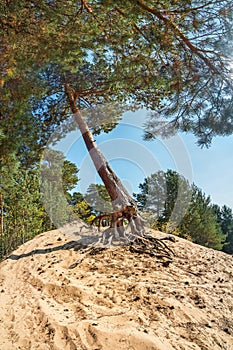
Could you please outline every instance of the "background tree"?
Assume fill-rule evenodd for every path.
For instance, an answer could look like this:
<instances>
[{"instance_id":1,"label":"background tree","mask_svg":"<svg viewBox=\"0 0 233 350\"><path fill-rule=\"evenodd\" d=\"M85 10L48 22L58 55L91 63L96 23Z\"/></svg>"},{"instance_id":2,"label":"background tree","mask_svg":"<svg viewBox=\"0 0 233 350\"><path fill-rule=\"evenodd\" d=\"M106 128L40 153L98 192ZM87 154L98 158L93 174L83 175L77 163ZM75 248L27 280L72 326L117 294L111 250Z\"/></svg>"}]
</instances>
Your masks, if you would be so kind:
<instances>
[{"instance_id":1,"label":"background tree","mask_svg":"<svg viewBox=\"0 0 233 350\"><path fill-rule=\"evenodd\" d=\"M139 208L148 211L153 211L154 215L157 220L161 219L163 214L166 197L167 192L166 183L163 170L156 173L145 179L143 183L138 185L142 192L134 195L136 199L139 204Z\"/></svg>"},{"instance_id":2,"label":"background tree","mask_svg":"<svg viewBox=\"0 0 233 350\"><path fill-rule=\"evenodd\" d=\"M161 171L153 174L145 179L143 184L138 185L142 192L134 195L139 204L139 208L143 209L143 211L153 213L154 221L157 221L157 227L163 227L160 225L170 222L169 230L172 230L172 226L177 227L179 224L185 212L191 198L191 187L186 179L173 170L167 170L167 172Z\"/></svg>"},{"instance_id":3,"label":"background tree","mask_svg":"<svg viewBox=\"0 0 233 350\"><path fill-rule=\"evenodd\" d=\"M210 197L205 195L199 188L194 185L192 187L192 198L191 203L184 217L179 226L181 232L181 236L187 237L191 237L192 241L195 243L219 250L221 250L225 239L225 235L223 233L215 215L213 214L211 202Z\"/></svg>"},{"instance_id":4,"label":"background tree","mask_svg":"<svg viewBox=\"0 0 233 350\"><path fill-rule=\"evenodd\" d=\"M62 170L62 174L63 192L64 192L67 199L68 200L72 199L71 198L71 194L70 191L72 191L76 186L79 180L78 175L79 170L75 164L63 158L64 162L63 163Z\"/></svg>"},{"instance_id":5,"label":"background tree","mask_svg":"<svg viewBox=\"0 0 233 350\"><path fill-rule=\"evenodd\" d=\"M170 226L170 230L172 230L172 225L175 229L178 226L182 219L186 210L190 203L192 190L189 183L183 176L172 170L168 170L165 174L166 188L166 199L164 207L164 210L161 222L171 222Z\"/></svg>"},{"instance_id":6,"label":"background tree","mask_svg":"<svg viewBox=\"0 0 233 350\"><path fill-rule=\"evenodd\" d=\"M1 202L0 213L1 217L0 256L4 256L19 245L34 237L38 233L45 231L48 227L46 224L49 220L42 205L40 192L39 189L39 174L38 170L27 170L20 168L19 164L13 161L13 164L2 164L0 177L1 187Z\"/></svg>"},{"instance_id":7,"label":"background tree","mask_svg":"<svg viewBox=\"0 0 233 350\"><path fill-rule=\"evenodd\" d=\"M62 152L53 150L52 149L48 149L44 152L40 170L42 182L41 183L41 191L43 198L43 202L47 212L52 221L55 226L61 226L70 221L75 220L75 216L71 207L67 201L71 199L71 195L68 191L73 189L77 185L78 179L78 175L77 177L78 170L75 164L65 160Z\"/></svg>"},{"instance_id":8,"label":"background tree","mask_svg":"<svg viewBox=\"0 0 233 350\"><path fill-rule=\"evenodd\" d=\"M217 219L217 221L220 225L223 233L226 237L223 247L223 251L230 254L233 254L233 216L232 209L228 207L225 205L221 208L217 205L213 205L212 209Z\"/></svg>"},{"instance_id":9,"label":"background tree","mask_svg":"<svg viewBox=\"0 0 233 350\"><path fill-rule=\"evenodd\" d=\"M90 224L95 217L95 216L92 211L92 209L91 207L84 198L84 197L85 196L78 192L74 192L71 197L70 204L72 207L72 209L75 214L76 215L84 221Z\"/></svg>"},{"instance_id":10,"label":"background tree","mask_svg":"<svg viewBox=\"0 0 233 350\"><path fill-rule=\"evenodd\" d=\"M92 209L92 212L96 214L97 216L99 213L108 214L106 213L111 213L113 209L111 203L111 199L107 191L105 186L100 184L90 184L85 195L85 199L89 204Z\"/></svg>"},{"instance_id":11,"label":"background tree","mask_svg":"<svg viewBox=\"0 0 233 350\"><path fill-rule=\"evenodd\" d=\"M205 195L196 185L191 185L183 177L173 170L169 170L166 172L160 171L145 179L143 184L140 184L141 193L134 195L139 202L139 207L143 207L145 212L145 217L150 214L151 227L175 233L184 238L189 239L198 244L220 250L222 249L226 235L226 230L224 231L221 224L213 210L213 206L211 203L210 197ZM157 199L157 191L159 187L159 194L164 193L164 198L158 204ZM217 205L214 210L217 211Z\"/></svg>"},{"instance_id":12,"label":"background tree","mask_svg":"<svg viewBox=\"0 0 233 350\"><path fill-rule=\"evenodd\" d=\"M226 239L225 243L223 247L223 251L224 251L227 253L233 254L233 216L232 209L224 205L222 208L221 215L222 213L222 218L221 227L224 234L226 235Z\"/></svg>"}]
</instances>

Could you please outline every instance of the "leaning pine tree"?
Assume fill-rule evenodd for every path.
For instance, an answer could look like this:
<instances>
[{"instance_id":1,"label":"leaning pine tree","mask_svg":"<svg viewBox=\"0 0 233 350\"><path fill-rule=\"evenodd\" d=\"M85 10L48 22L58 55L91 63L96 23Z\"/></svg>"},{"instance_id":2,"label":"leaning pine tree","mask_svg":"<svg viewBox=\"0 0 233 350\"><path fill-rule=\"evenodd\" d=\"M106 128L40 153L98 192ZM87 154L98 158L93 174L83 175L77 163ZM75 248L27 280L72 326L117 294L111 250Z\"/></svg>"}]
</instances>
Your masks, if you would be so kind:
<instances>
[{"instance_id":1,"label":"leaning pine tree","mask_svg":"<svg viewBox=\"0 0 233 350\"><path fill-rule=\"evenodd\" d=\"M103 154L98 148L91 132L76 103L78 95L66 82L65 87L65 91L74 117L82 134L83 139L97 171L102 180L111 199L112 205L114 211L110 216L110 227L105 230L97 244L101 243L105 246L111 244L113 240L120 240L125 243L131 243L131 249L133 244L139 246L135 249L141 249L148 252L152 255L157 255L161 256L161 251L163 256L167 258L171 258L172 250L168 248L166 244L160 240L169 239L173 240L169 235L159 239L145 234L145 223L138 210L136 203L123 185L121 181L113 171ZM101 223L102 215L96 218Z\"/></svg>"},{"instance_id":2,"label":"leaning pine tree","mask_svg":"<svg viewBox=\"0 0 233 350\"><path fill-rule=\"evenodd\" d=\"M185 2L178 6L167 4L168 8L161 4L156 8L147 2L143 1L135 1L128 3L129 7L119 4L115 6L110 2L105 7L100 7L94 2L93 7L83 0L83 11L90 16L100 31L106 34L105 44L113 54L111 69L113 73L111 78L119 79L114 90L114 84L106 82L110 77L104 79L105 90L117 95L122 94L131 88L131 95L140 100L156 111L147 123L145 138L153 138L159 131L166 135L175 130L180 129L186 131L192 130L198 137L200 145L209 145L213 136L218 133L227 134L232 132L232 83L230 78L227 52L223 56L224 44L226 50L226 43L220 43L221 35L231 36L229 21L232 8L226 0L222 6L217 2L199 4L195 1L190 5ZM135 202L111 168L104 156L98 148L90 130L76 102L82 94L70 86L69 82L65 82L65 91L70 107L84 139L87 149L112 201L113 209L110 228L105 231L102 237L103 243L109 244L115 239L125 240L129 242L142 243L149 248L150 252L158 246L158 240L145 234L144 222L139 213ZM101 26L101 17L106 18L107 12L123 25L122 36L116 46L114 42L119 30ZM141 73L139 78L135 76L136 86L132 79L133 69L126 67L127 63L135 68L135 74ZM160 119L164 117L172 117L169 123L165 123ZM96 54L96 62L97 68L100 60ZM95 95L95 88L91 87L91 94ZM127 233L124 225L124 221L128 222L127 229ZM215 20L217 12L222 18ZM209 18L205 21L204 14L208 14ZM125 82L120 78L121 73L125 78ZM105 55L105 66L109 65ZM131 28L127 33L126 24ZM219 33L212 35L213 30ZM132 55L131 61L127 55ZM192 29L188 28L192 22ZM89 92L81 91L85 95ZM110 36L109 29L113 32Z\"/></svg>"},{"instance_id":3,"label":"leaning pine tree","mask_svg":"<svg viewBox=\"0 0 233 350\"><path fill-rule=\"evenodd\" d=\"M38 153L42 152L50 135L58 125L68 117L67 108L67 99L84 138L88 150L113 203L112 225L106 235L107 244L116 238L130 241L147 243L151 240L145 234L144 224L133 200L109 166L106 160L96 146L90 132L92 124L82 118L82 111L77 103L79 99L84 99L90 105L119 102L133 109L144 107L150 110L151 114L145 128L145 138L150 139L159 134L168 135L177 130L193 133L198 139L199 146L210 145L212 138L217 135L229 135L233 133L233 107L232 64L233 39L232 22L233 15L232 1L228 0L161 0L157 1L147 0L86 0L56 1L41 0L39 5L34 1L9 1L6 7L5 2L0 3L1 43L0 71L2 75L0 84L2 109L0 118L4 120L4 135L13 134L20 144L24 138L26 125L37 140L30 138L21 145L24 149L32 146ZM123 224L127 220L130 232L126 233ZM156 241L152 241L152 251L156 245ZM113 127L118 122L114 118Z\"/></svg>"}]
</instances>

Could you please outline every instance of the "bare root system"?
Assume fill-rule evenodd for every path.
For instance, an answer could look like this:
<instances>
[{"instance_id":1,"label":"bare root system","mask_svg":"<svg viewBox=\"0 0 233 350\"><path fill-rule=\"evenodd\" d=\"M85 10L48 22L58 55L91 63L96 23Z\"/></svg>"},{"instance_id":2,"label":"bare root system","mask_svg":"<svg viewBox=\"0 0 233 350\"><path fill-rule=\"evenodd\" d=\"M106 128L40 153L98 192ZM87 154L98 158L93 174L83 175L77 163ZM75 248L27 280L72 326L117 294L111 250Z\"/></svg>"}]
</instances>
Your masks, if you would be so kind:
<instances>
[{"instance_id":1,"label":"bare root system","mask_svg":"<svg viewBox=\"0 0 233 350\"><path fill-rule=\"evenodd\" d=\"M95 241L85 246L79 246L82 254L86 253L84 257L80 259L75 263L70 266L70 268L74 268L85 258L86 254L94 255L113 245L123 245L129 247L129 251L133 253L144 254L163 260L164 267L168 265L173 261L174 254L173 250L163 241L168 240L175 242L174 236L170 235L166 235L161 238L157 238L151 235L147 234L146 235L144 221L134 207L128 206L120 210L107 215L99 215L93 220L92 225L97 225L98 229L101 233ZM101 227L108 226L102 233L101 231Z\"/></svg>"}]
</instances>

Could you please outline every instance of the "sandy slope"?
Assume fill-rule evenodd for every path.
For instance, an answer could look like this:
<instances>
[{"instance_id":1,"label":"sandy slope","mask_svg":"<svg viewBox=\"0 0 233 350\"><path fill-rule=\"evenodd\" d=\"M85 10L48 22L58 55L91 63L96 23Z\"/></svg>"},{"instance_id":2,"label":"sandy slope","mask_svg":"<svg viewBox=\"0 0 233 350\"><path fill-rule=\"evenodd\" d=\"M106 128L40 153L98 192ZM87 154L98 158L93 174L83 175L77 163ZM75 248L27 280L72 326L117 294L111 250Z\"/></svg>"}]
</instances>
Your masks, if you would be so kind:
<instances>
[{"instance_id":1,"label":"sandy slope","mask_svg":"<svg viewBox=\"0 0 233 350\"><path fill-rule=\"evenodd\" d=\"M54 230L40 235L20 247L6 260L0 264L0 350L29 349L41 349L72 350L76 349L107 350L129 350L210 349L233 349L233 257L213 250L198 246L179 238L175 243L169 243L177 254L173 263L166 267L153 258L129 253L125 247L115 247L92 256L88 256L74 268L70 269L70 265L82 257L79 251L75 251L70 236L58 230Z\"/></svg>"}]
</instances>

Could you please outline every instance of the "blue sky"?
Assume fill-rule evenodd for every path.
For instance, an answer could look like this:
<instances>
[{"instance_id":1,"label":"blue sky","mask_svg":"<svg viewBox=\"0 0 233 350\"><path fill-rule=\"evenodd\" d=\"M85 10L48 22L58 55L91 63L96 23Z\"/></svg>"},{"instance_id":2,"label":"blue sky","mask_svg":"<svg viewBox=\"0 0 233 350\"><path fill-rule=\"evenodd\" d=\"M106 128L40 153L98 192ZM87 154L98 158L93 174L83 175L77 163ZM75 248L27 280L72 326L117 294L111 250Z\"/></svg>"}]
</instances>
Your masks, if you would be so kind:
<instances>
[{"instance_id":1,"label":"blue sky","mask_svg":"<svg viewBox=\"0 0 233 350\"><path fill-rule=\"evenodd\" d=\"M117 127L110 134L102 134L96 137L96 141L98 145L114 170L126 186L130 193L139 191L138 188L139 183L142 183L145 177L160 170L173 169L187 178L190 182L195 184L204 191L206 195L210 195L212 202L221 206L226 205L233 208L233 154L232 150L233 140L233 136L225 137L218 137L213 140L212 146L208 149L202 149L196 145L196 140L193 135L177 133L174 137L167 139L157 139L153 141L143 141L143 124L145 120L146 111L139 111L135 112L127 112ZM79 130L71 133L55 147L63 151L67 159L77 164L80 170L79 175L80 179L77 190L84 193L91 183L100 183L100 180L87 152L84 145L81 135Z\"/></svg>"}]
</instances>

